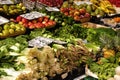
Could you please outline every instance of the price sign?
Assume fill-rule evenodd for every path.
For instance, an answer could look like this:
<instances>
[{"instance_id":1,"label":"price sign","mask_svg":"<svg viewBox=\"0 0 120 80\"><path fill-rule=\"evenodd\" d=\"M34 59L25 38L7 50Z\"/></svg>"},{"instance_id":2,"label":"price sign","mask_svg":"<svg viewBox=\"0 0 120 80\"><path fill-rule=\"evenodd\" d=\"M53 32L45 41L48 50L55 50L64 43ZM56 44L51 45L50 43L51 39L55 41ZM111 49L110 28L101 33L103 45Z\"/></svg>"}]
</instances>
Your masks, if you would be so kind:
<instances>
[{"instance_id":1,"label":"price sign","mask_svg":"<svg viewBox=\"0 0 120 80\"><path fill-rule=\"evenodd\" d=\"M0 0L0 4L14 4L14 2L10 0Z\"/></svg>"},{"instance_id":2,"label":"price sign","mask_svg":"<svg viewBox=\"0 0 120 80\"><path fill-rule=\"evenodd\" d=\"M89 4L93 4L89 1L75 1L73 2L77 5L86 4L84 3Z\"/></svg>"},{"instance_id":3,"label":"price sign","mask_svg":"<svg viewBox=\"0 0 120 80\"><path fill-rule=\"evenodd\" d=\"M45 14L37 12L38 11L35 11L28 13L20 15L20 16L25 18L29 20L35 19L41 17L45 16Z\"/></svg>"},{"instance_id":4,"label":"price sign","mask_svg":"<svg viewBox=\"0 0 120 80\"><path fill-rule=\"evenodd\" d=\"M47 7L45 8L49 11L61 11L56 7Z\"/></svg>"},{"instance_id":5,"label":"price sign","mask_svg":"<svg viewBox=\"0 0 120 80\"><path fill-rule=\"evenodd\" d=\"M4 24L9 22L9 20L1 16L0 17L0 25Z\"/></svg>"},{"instance_id":6,"label":"price sign","mask_svg":"<svg viewBox=\"0 0 120 80\"><path fill-rule=\"evenodd\" d=\"M46 6L42 4L38 1L37 0L36 7L36 8L40 10L44 7Z\"/></svg>"},{"instance_id":7,"label":"price sign","mask_svg":"<svg viewBox=\"0 0 120 80\"><path fill-rule=\"evenodd\" d=\"M40 37L36 37L38 38L33 39L28 42L28 45L32 47L36 47L41 48L52 43L63 44L67 44L67 42L65 42L61 41L48 38Z\"/></svg>"},{"instance_id":8,"label":"price sign","mask_svg":"<svg viewBox=\"0 0 120 80\"><path fill-rule=\"evenodd\" d=\"M38 38L33 39L28 42L29 44L28 45L32 47L36 47L41 48L53 42L53 40L48 38L40 37L36 37Z\"/></svg>"},{"instance_id":9,"label":"price sign","mask_svg":"<svg viewBox=\"0 0 120 80\"><path fill-rule=\"evenodd\" d=\"M32 10L35 6L35 0L34 2L31 0L22 0L22 1L24 5L27 9Z\"/></svg>"}]
</instances>

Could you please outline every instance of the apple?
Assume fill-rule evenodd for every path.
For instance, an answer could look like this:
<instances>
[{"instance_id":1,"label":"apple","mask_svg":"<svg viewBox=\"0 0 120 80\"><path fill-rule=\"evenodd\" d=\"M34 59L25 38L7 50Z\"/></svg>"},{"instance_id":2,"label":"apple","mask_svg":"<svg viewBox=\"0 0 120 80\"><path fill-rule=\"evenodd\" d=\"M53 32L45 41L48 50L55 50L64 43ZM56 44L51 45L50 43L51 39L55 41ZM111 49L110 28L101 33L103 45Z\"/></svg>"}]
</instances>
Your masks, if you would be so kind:
<instances>
[{"instance_id":1,"label":"apple","mask_svg":"<svg viewBox=\"0 0 120 80\"><path fill-rule=\"evenodd\" d=\"M5 24L3 27L4 30L8 30L10 28L9 24Z\"/></svg>"},{"instance_id":2,"label":"apple","mask_svg":"<svg viewBox=\"0 0 120 80\"><path fill-rule=\"evenodd\" d=\"M65 12L64 15L68 16L69 14L69 12Z\"/></svg>"},{"instance_id":3,"label":"apple","mask_svg":"<svg viewBox=\"0 0 120 80\"><path fill-rule=\"evenodd\" d=\"M21 31L25 32L26 30L27 29L23 27L22 26Z\"/></svg>"},{"instance_id":4,"label":"apple","mask_svg":"<svg viewBox=\"0 0 120 80\"><path fill-rule=\"evenodd\" d=\"M43 28L45 26L41 23L37 23L36 26L36 28Z\"/></svg>"},{"instance_id":5,"label":"apple","mask_svg":"<svg viewBox=\"0 0 120 80\"><path fill-rule=\"evenodd\" d=\"M23 25L24 27L28 27L28 24L24 23Z\"/></svg>"},{"instance_id":6,"label":"apple","mask_svg":"<svg viewBox=\"0 0 120 80\"><path fill-rule=\"evenodd\" d=\"M30 29L34 29L35 28L34 25L30 25L29 28Z\"/></svg>"},{"instance_id":7,"label":"apple","mask_svg":"<svg viewBox=\"0 0 120 80\"><path fill-rule=\"evenodd\" d=\"M10 23L10 28L15 29L15 24L13 22L11 25Z\"/></svg>"},{"instance_id":8,"label":"apple","mask_svg":"<svg viewBox=\"0 0 120 80\"><path fill-rule=\"evenodd\" d=\"M19 22L17 23L19 24L23 24L23 22L21 21Z\"/></svg>"},{"instance_id":9,"label":"apple","mask_svg":"<svg viewBox=\"0 0 120 80\"><path fill-rule=\"evenodd\" d=\"M89 13L85 13L84 17L87 18L91 17L90 16L90 14Z\"/></svg>"},{"instance_id":10,"label":"apple","mask_svg":"<svg viewBox=\"0 0 120 80\"><path fill-rule=\"evenodd\" d=\"M84 16L84 15L80 15L80 19L86 18Z\"/></svg>"},{"instance_id":11,"label":"apple","mask_svg":"<svg viewBox=\"0 0 120 80\"><path fill-rule=\"evenodd\" d=\"M79 9L80 14L84 15L86 12L87 11L83 8L84 9Z\"/></svg>"},{"instance_id":12,"label":"apple","mask_svg":"<svg viewBox=\"0 0 120 80\"><path fill-rule=\"evenodd\" d=\"M3 33L0 33L0 36L3 36Z\"/></svg>"},{"instance_id":13,"label":"apple","mask_svg":"<svg viewBox=\"0 0 120 80\"><path fill-rule=\"evenodd\" d=\"M46 26L44 27L49 27L49 24L47 23L43 24Z\"/></svg>"},{"instance_id":14,"label":"apple","mask_svg":"<svg viewBox=\"0 0 120 80\"><path fill-rule=\"evenodd\" d=\"M74 16L74 20L76 21L80 21L80 16Z\"/></svg>"},{"instance_id":15,"label":"apple","mask_svg":"<svg viewBox=\"0 0 120 80\"><path fill-rule=\"evenodd\" d=\"M72 16L74 15L75 10L70 10L69 14Z\"/></svg>"},{"instance_id":16,"label":"apple","mask_svg":"<svg viewBox=\"0 0 120 80\"><path fill-rule=\"evenodd\" d=\"M19 15L16 19L17 22L21 21L22 19L21 15L20 17Z\"/></svg>"},{"instance_id":17,"label":"apple","mask_svg":"<svg viewBox=\"0 0 120 80\"><path fill-rule=\"evenodd\" d=\"M36 21L41 22L43 21L43 17L39 17L41 18L37 18L39 19Z\"/></svg>"},{"instance_id":18,"label":"apple","mask_svg":"<svg viewBox=\"0 0 120 80\"><path fill-rule=\"evenodd\" d=\"M33 19L35 20L32 20L32 23L37 23L37 20Z\"/></svg>"},{"instance_id":19,"label":"apple","mask_svg":"<svg viewBox=\"0 0 120 80\"><path fill-rule=\"evenodd\" d=\"M43 21L48 22L48 20L49 20L46 16Z\"/></svg>"},{"instance_id":20,"label":"apple","mask_svg":"<svg viewBox=\"0 0 120 80\"><path fill-rule=\"evenodd\" d=\"M21 27L17 26L16 25L16 30L20 30Z\"/></svg>"},{"instance_id":21,"label":"apple","mask_svg":"<svg viewBox=\"0 0 120 80\"><path fill-rule=\"evenodd\" d=\"M73 10L75 9L71 7L70 6L69 11Z\"/></svg>"},{"instance_id":22,"label":"apple","mask_svg":"<svg viewBox=\"0 0 120 80\"><path fill-rule=\"evenodd\" d=\"M42 24L46 24L45 20L44 22L43 20Z\"/></svg>"},{"instance_id":23,"label":"apple","mask_svg":"<svg viewBox=\"0 0 120 80\"><path fill-rule=\"evenodd\" d=\"M30 26L34 24L32 22L28 22L28 26Z\"/></svg>"},{"instance_id":24,"label":"apple","mask_svg":"<svg viewBox=\"0 0 120 80\"><path fill-rule=\"evenodd\" d=\"M2 32L4 36L8 36L9 35L9 31L7 30L3 30Z\"/></svg>"},{"instance_id":25,"label":"apple","mask_svg":"<svg viewBox=\"0 0 120 80\"><path fill-rule=\"evenodd\" d=\"M11 34L14 34L14 29L9 29L9 33Z\"/></svg>"},{"instance_id":26,"label":"apple","mask_svg":"<svg viewBox=\"0 0 120 80\"><path fill-rule=\"evenodd\" d=\"M78 15L79 17L80 13L77 9L76 11L75 9L74 16L77 16Z\"/></svg>"},{"instance_id":27,"label":"apple","mask_svg":"<svg viewBox=\"0 0 120 80\"><path fill-rule=\"evenodd\" d=\"M49 21L48 24L49 26L53 26L53 22L51 21Z\"/></svg>"},{"instance_id":28,"label":"apple","mask_svg":"<svg viewBox=\"0 0 120 80\"><path fill-rule=\"evenodd\" d=\"M65 12L65 8L60 8L60 11L64 13Z\"/></svg>"},{"instance_id":29,"label":"apple","mask_svg":"<svg viewBox=\"0 0 120 80\"><path fill-rule=\"evenodd\" d=\"M22 23L28 23L28 20L24 18L22 18Z\"/></svg>"},{"instance_id":30,"label":"apple","mask_svg":"<svg viewBox=\"0 0 120 80\"><path fill-rule=\"evenodd\" d=\"M45 26L45 25L41 23L41 27L44 28Z\"/></svg>"}]
</instances>

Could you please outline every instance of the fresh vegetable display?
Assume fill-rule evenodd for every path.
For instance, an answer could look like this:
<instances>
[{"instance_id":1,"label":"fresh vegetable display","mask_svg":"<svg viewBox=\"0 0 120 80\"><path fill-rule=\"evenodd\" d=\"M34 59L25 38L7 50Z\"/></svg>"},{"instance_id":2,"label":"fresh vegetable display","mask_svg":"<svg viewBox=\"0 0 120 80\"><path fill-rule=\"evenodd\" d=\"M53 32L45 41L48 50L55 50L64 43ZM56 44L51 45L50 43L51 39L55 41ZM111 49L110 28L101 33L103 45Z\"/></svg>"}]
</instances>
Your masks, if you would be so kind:
<instances>
[{"instance_id":1,"label":"fresh vegetable display","mask_svg":"<svg viewBox=\"0 0 120 80\"><path fill-rule=\"evenodd\" d=\"M48 46L46 46L41 50L36 49L38 48L33 48L28 51L28 54L27 52L25 56L26 57L22 56L17 59L21 59L21 62L27 63L26 66L26 68L30 68L31 72L27 74L21 73L23 74L20 74L17 78L17 80L21 80L26 78L27 79L43 79L47 80L46 74L47 75L51 77L56 76L56 74L68 73L70 71L75 68L79 67L80 61L79 63L79 59L81 61L83 57L85 62L87 60L86 55L89 55L85 48L82 44L82 43L78 41L78 42L75 47L74 44L68 44L67 47L61 45L55 44L53 44L52 48ZM26 58L28 61L29 62L24 62L22 59L22 58ZM85 52L84 53L84 54L81 53ZM33 74L35 75L30 75ZM80 45L82 46L79 46ZM73 48L75 49L72 49ZM28 76L30 77L27 77Z\"/></svg>"},{"instance_id":2,"label":"fresh vegetable display","mask_svg":"<svg viewBox=\"0 0 120 80\"><path fill-rule=\"evenodd\" d=\"M120 22L119 18L120 14L115 12L120 12L107 0L92 0L88 1L84 0L80 1L76 0L65 0L67 1L59 0L32 0L34 4L32 6L34 8L27 10L31 6L29 1L22 1L20 0L13 4L8 1L0 1L0 41L0 80L77 80L81 80L81 78L85 77L84 80L92 77L97 78L94 80L119 80L120 78L120 38L119 22ZM79 79L75 78L78 77Z\"/></svg>"}]
</instances>

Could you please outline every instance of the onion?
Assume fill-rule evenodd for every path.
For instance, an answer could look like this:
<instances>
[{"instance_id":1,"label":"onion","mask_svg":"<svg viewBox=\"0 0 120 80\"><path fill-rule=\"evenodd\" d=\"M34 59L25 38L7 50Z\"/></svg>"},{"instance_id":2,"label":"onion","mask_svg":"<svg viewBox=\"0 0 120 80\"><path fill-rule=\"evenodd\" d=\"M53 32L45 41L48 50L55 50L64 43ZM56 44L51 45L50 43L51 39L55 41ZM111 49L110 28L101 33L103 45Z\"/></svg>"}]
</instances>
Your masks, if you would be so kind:
<instances>
[{"instance_id":1,"label":"onion","mask_svg":"<svg viewBox=\"0 0 120 80\"><path fill-rule=\"evenodd\" d=\"M110 78L107 80L116 80L114 78Z\"/></svg>"},{"instance_id":2,"label":"onion","mask_svg":"<svg viewBox=\"0 0 120 80\"><path fill-rule=\"evenodd\" d=\"M120 75L120 66L119 66L117 68L116 66L115 73L116 71L116 75ZM120 79L120 78L119 77L119 79Z\"/></svg>"},{"instance_id":3,"label":"onion","mask_svg":"<svg viewBox=\"0 0 120 80\"><path fill-rule=\"evenodd\" d=\"M116 80L120 80L120 75L114 75L114 79Z\"/></svg>"}]
</instances>

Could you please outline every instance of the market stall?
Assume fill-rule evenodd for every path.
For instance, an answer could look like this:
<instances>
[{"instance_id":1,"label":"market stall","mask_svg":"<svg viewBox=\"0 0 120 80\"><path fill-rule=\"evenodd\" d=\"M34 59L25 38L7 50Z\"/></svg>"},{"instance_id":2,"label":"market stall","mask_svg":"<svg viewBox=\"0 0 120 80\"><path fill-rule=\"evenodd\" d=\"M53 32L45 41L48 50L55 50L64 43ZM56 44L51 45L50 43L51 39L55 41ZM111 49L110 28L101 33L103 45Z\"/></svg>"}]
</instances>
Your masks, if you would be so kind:
<instances>
[{"instance_id":1,"label":"market stall","mask_svg":"<svg viewBox=\"0 0 120 80\"><path fill-rule=\"evenodd\" d=\"M120 80L120 51L120 5L118 0L0 0L0 80Z\"/></svg>"}]
</instances>

